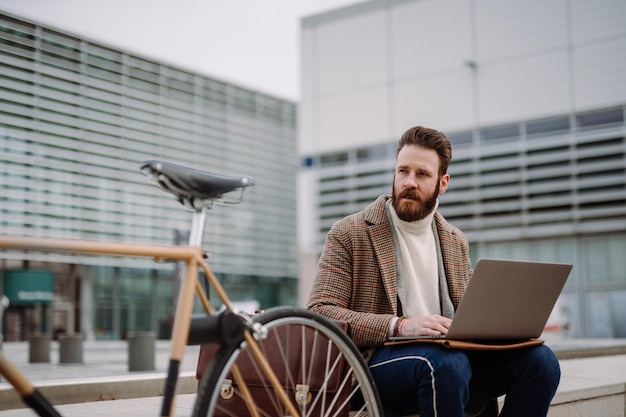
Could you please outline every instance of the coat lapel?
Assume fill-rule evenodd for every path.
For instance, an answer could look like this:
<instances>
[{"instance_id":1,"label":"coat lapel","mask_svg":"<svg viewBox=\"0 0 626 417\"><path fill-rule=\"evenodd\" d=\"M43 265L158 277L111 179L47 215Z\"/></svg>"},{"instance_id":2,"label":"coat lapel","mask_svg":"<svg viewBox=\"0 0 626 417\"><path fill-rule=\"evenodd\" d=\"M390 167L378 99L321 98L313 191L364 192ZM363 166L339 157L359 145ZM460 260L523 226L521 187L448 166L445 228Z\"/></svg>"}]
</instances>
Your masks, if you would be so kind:
<instances>
[{"instance_id":1,"label":"coat lapel","mask_svg":"<svg viewBox=\"0 0 626 417\"><path fill-rule=\"evenodd\" d=\"M455 234L453 230L447 223L439 213L436 213L435 218L439 236L440 244L448 286L450 296L456 309L464 292L466 284L464 277L463 272L458 265L461 261L462 254L459 249L461 243Z\"/></svg>"},{"instance_id":2,"label":"coat lapel","mask_svg":"<svg viewBox=\"0 0 626 417\"><path fill-rule=\"evenodd\" d=\"M367 230L372 247L379 266L383 284L389 302L393 309L394 313L398 313L397 296L397 272L395 250L392 234L384 207L387 198L381 195L365 214L365 219L370 225Z\"/></svg>"}]
</instances>

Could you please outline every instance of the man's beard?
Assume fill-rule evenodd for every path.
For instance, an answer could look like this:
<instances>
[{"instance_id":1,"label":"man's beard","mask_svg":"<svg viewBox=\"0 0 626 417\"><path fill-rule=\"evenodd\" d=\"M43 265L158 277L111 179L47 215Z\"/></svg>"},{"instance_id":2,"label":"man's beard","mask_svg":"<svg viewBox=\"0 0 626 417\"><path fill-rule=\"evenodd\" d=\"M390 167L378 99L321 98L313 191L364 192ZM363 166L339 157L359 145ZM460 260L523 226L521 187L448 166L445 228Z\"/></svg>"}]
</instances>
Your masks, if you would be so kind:
<instances>
[{"instance_id":1,"label":"man's beard","mask_svg":"<svg viewBox=\"0 0 626 417\"><path fill-rule=\"evenodd\" d=\"M396 196L395 183L392 188L392 205L398 217L403 221L410 222L421 220L428 216L436 206L440 188L440 182L438 181L433 193L424 200L420 198L415 190L402 190ZM406 197L411 198L414 202L414 204L406 203L399 204L399 200Z\"/></svg>"}]
</instances>

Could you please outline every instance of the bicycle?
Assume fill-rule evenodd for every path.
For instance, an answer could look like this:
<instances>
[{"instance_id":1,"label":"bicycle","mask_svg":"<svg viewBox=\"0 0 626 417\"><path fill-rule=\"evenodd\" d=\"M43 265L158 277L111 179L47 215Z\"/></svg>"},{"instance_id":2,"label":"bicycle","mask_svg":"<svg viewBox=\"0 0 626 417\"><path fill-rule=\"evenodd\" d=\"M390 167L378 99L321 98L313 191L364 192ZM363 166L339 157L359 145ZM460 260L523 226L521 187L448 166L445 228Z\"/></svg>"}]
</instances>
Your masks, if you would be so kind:
<instances>
[{"instance_id":1,"label":"bicycle","mask_svg":"<svg viewBox=\"0 0 626 417\"><path fill-rule=\"evenodd\" d=\"M256 184L250 177L220 175L168 162L151 160L142 165L141 172L154 181L162 190L174 195L180 203L193 211L188 246L168 246L116 243L63 239L0 236L0 250L56 251L96 255L148 257L160 261L184 261L184 270L179 290L172 329L169 363L161 408L161 416L171 416L180 366L186 345L213 344L215 352L200 381L193 411L193 416L303 416L336 416L340 415L382 417L383 413L376 388L368 368L354 343L338 325L311 311L289 307L279 307L254 315L235 311L226 293L206 262L202 244L207 212L215 204L236 204L243 201L246 189ZM0 353L0 373L14 388L26 404L43 417L61 416L48 400ZM223 305L223 311L217 313L211 304L199 277L200 269ZM199 298L205 314L200 317L191 314L195 295ZM236 412L230 405L233 398L238 399ZM239 196L231 199L235 192Z\"/></svg>"}]
</instances>

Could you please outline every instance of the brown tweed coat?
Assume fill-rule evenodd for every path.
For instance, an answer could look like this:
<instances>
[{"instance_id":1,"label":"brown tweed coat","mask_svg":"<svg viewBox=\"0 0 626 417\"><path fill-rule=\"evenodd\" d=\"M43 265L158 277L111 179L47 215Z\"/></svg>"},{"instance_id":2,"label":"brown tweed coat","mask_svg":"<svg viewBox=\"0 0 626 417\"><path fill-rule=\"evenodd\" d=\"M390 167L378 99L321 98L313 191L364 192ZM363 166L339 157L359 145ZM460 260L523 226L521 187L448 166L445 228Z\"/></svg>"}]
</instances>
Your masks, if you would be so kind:
<instances>
[{"instance_id":1,"label":"brown tweed coat","mask_svg":"<svg viewBox=\"0 0 626 417\"><path fill-rule=\"evenodd\" d=\"M383 195L362 211L347 217L334 224L329 232L319 261L317 273L308 302L307 307L331 319L348 322L350 336L369 360L374 347L382 345L389 337L391 321L398 313L396 260L392 233L385 208L385 201L391 197ZM472 273L467 239L461 231L447 222L440 214L436 212L435 219L450 296L456 310Z\"/></svg>"}]
</instances>

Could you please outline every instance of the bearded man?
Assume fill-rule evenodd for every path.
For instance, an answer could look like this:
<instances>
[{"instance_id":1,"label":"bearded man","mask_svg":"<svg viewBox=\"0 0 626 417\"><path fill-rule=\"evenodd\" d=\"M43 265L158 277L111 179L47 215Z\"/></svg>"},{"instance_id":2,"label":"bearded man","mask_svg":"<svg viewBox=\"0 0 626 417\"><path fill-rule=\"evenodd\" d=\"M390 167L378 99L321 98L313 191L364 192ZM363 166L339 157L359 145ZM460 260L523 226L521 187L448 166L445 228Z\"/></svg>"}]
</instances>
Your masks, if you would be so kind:
<instances>
[{"instance_id":1,"label":"bearded man","mask_svg":"<svg viewBox=\"0 0 626 417\"><path fill-rule=\"evenodd\" d=\"M327 235L307 307L331 319L348 322L350 336L363 353L377 386L387 417L413 415L419 413L420 417L480 415L498 415L496 398L506 395L500 416L546 416L560 379L560 366L554 354L546 345L514 350L492 351L465 351L448 349L437 344L417 343L384 346L391 336L445 335L472 274L468 240L461 231L447 222L438 211L438 196L446 192L450 179L447 170L452 157L451 145L444 133L418 125L407 130L399 141L391 196L383 195L363 210L335 223Z\"/></svg>"}]
</instances>

